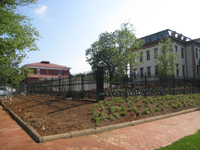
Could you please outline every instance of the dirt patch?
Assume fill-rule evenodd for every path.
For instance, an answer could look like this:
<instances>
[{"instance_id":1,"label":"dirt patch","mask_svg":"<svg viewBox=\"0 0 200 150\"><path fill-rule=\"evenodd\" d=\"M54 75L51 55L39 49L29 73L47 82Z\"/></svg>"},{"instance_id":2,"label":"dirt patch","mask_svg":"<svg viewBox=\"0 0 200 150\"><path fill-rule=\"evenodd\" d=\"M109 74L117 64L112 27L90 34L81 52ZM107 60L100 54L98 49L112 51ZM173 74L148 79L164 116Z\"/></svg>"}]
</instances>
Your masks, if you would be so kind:
<instances>
[{"instance_id":1,"label":"dirt patch","mask_svg":"<svg viewBox=\"0 0 200 150\"><path fill-rule=\"evenodd\" d=\"M158 101L157 98L161 96L154 96L148 104L145 103L146 98L142 98L138 101L135 100L138 97L130 98L129 102L123 104L122 106L125 107L126 111L127 112L125 116L121 115L119 119L115 116L116 120L112 118L113 114L109 111L111 106L109 106L109 100L104 102L98 103L91 102L87 101L73 100L67 100L63 97L54 97L47 95L38 95L16 96L11 100L4 100L3 103L23 120L35 129L41 136L45 136L82 130L87 129L96 128L96 123L93 117L96 114L101 111L101 105L104 106L103 114L107 114L108 118L106 118L100 123L98 123L98 127L114 124L126 122L156 116L175 112L200 106L200 94L196 94L196 100L191 103L192 97L183 101L190 105L184 106L181 97L179 99L181 104L178 109L171 107L166 107L166 105L169 105L169 100L163 99ZM135 111L131 111L130 108L137 108L137 111L141 113L139 114ZM146 113L145 109L149 109L149 114ZM96 105L96 109L94 111L94 105ZM159 107L159 111L154 111ZM119 110L122 111L118 114L121 114L123 110ZM151 103L152 99L155 101ZM114 106L115 108L118 106ZM149 108L151 108L151 112Z\"/></svg>"}]
</instances>

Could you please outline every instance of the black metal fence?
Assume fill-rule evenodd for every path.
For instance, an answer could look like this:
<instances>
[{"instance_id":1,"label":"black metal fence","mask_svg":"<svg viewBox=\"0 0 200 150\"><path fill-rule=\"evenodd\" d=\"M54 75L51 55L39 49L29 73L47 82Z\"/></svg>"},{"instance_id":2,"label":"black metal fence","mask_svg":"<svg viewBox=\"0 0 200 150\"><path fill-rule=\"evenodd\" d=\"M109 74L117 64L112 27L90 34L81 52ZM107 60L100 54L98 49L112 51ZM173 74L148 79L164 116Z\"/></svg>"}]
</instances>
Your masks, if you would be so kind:
<instances>
[{"instance_id":1,"label":"black metal fence","mask_svg":"<svg viewBox=\"0 0 200 150\"><path fill-rule=\"evenodd\" d=\"M62 95L68 97L78 98L82 98L95 99L96 91L96 84L95 75L96 74L92 73L88 75L81 74L79 75L70 76L69 78L55 78L37 81L38 82L32 82L24 84L23 87L26 94L38 94L57 95Z\"/></svg>"},{"instance_id":2,"label":"black metal fence","mask_svg":"<svg viewBox=\"0 0 200 150\"><path fill-rule=\"evenodd\" d=\"M107 80L105 84L106 84L106 89L105 87L104 93L105 97L109 97L122 96L126 97L129 96L143 95L144 96L155 95L159 95L174 94L172 95L178 94L195 93L200 92L200 79L199 79L192 77L183 77L167 76L169 77L163 76L157 76L153 75L149 76L145 74L144 76L138 75L114 75L114 77L112 81ZM107 76L106 79L108 79Z\"/></svg>"},{"instance_id":3,"label":"black metal fence","mask_svg":"<svg viewBox=\"0 0 200 150\"><path fill-rule=\"evenodd\" d=\"M114 74L112 79L109 78L106 73L104 73L103 67L99 67L96 73L92 72L92 73L86 75L82 74L71 76L68 78L60 78L45 80L23 84L23 91L27 94L41 94L58 95L62 95L68 97L91 100L104 100L104 98L115 97L119 96L124 97L140 95L144 96L155 95L178 94L195 93L200 92L200 79L192 77L178 77L172 76L168 77L151 75L151 76L146 75L142 76L134 75L128 74L130 75L124 75Z\"/></svg>"}]
</instances>

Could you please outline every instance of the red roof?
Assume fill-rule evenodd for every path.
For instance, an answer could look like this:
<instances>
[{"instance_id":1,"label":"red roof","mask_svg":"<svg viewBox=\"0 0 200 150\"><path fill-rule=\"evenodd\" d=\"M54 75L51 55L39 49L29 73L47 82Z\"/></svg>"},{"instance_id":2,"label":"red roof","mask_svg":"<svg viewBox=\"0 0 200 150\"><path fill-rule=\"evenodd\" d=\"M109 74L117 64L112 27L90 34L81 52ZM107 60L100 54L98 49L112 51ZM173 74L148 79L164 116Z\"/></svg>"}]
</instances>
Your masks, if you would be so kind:
<instances>
[{"instance_id":1,"label":"red roof","mask_svg":"<svg viewBox=\"0 0 200 150\"><path fill-rule=\"evenodd\" d=\"M34 63L28 64L23 65L26 67L30 66L29 67L33 66L36 67L38 67L51 68L66 69L72 69L70 67L59 65L51 63L48 61L43 61L41 62Z\"/></svg>"},{"instance_id":2,"label":"red roof","mask_svg":"<svg viewBox=\"0 0 200 150\"><path fill-rule=\"evenodd\" d=\"M53 78L51 77L56 78L57 78L61 77L62 79L63 75L59 76L60 75L48 75L34 74L28 74L28 77L31 77L35 78L33 77L38 78ZM64 75L65 78L70 76L68 76L68 75Z\"/></svg>"}]
</instances>

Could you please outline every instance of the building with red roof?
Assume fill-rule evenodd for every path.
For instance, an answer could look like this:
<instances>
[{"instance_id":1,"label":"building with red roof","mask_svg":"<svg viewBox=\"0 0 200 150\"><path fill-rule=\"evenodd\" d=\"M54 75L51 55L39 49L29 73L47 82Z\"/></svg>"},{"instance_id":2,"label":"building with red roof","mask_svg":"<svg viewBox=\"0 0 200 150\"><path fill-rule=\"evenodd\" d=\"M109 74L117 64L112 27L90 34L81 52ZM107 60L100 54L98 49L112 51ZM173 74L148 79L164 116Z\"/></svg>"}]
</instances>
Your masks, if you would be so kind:
<instances>
[{"instance_id":1,"label":"building with red roof","mask_svg":"<svg viewBox=\"0 0 200 150\"><path fill-rule=\"evenodd\" d=\"M26 79L23 81L28 82L26 81L30 82L34 82L35 81L47 79L54 78L64 77L65 78L69 77L70 73L70 69L72 68L65 66L59 65L51 63L49 62L51 61L42 61L40 62L28 64L23 65L25 66L21 66L24 67L29 68L33 70L33 74L28 74Z\"/></svg>"}]
</instances>

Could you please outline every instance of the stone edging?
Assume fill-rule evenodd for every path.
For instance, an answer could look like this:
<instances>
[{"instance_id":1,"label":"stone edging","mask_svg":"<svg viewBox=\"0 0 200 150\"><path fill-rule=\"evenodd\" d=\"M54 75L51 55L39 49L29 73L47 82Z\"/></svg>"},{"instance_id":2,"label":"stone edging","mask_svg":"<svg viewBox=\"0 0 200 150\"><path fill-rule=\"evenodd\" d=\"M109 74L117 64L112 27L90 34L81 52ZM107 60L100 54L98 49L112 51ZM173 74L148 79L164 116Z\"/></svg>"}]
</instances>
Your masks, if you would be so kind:
<instances>
[{"instance_id":1,"label":"stone edging","mask_svg":"<svg viewBox=\"0 0 200 150\"><path fill-rule=\"evenodd\" d=\"M99 133L106 131L108 131L122 128L132 126L157 120L175 116L182 114L187 113L194 111L200 110L200 107L194 108L173 113L159 116L143 119L129 122L118 124L110 125L102 127L99 127L95 129L89 129L78 131L74 131L69 133L65 133L53 135L47 136L41 136L29 125L16 115L13 111L9 109L1 102L1 104L5 110L7 110L12 118L24 129L35 142L39 143L56 140L70 138L74 137L87 135Z\"/></svg>"}]
</instances>

